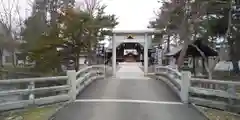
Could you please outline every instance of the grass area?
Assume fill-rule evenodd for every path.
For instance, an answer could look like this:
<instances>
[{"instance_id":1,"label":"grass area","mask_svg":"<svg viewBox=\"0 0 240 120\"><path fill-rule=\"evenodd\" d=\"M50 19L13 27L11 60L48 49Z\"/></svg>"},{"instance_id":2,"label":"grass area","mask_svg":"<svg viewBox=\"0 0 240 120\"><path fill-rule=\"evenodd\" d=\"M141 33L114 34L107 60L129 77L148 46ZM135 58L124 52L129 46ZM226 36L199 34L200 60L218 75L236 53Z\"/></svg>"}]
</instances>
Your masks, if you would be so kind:
<instances>
[{"instance_id":1,"label":"grass area","mask_svg":"<svg viewBox=\"0 0 240 120\"><path fill-rule=\"evenodd\" d=\"M224 111L212 109L203 107L197 106L198 109L204 113L202 114L205 114L209 119L210 120L240 120L240 115L232 113L231 113Z\"/></svg>"},{"instance_id":2,"label":"grass area","mask_svg":"<svg viewBox=\"0 0 240 120\"><path fill-rule=\"evenodd\" d=\"M31 108L24 110L22 110L11 112L2 113L0 116L0 120L48 120L50 116L54 114L56 111L56 109L61 105L57 104L55 105L53 105L41 107L37 107Z\"/></svg>"},{"instance_id":3,"label":"grass area","mask_svg":"<svg viewBox=\"0 0 240 120\"><path fill-rule=\"evenodd\" d=\"M19 66L14 67L11 65L5 65L3 68L3 70L12 71L25 72L30 72L32 67L28 66L21 67Z\"/></svg>"}]
</instances>

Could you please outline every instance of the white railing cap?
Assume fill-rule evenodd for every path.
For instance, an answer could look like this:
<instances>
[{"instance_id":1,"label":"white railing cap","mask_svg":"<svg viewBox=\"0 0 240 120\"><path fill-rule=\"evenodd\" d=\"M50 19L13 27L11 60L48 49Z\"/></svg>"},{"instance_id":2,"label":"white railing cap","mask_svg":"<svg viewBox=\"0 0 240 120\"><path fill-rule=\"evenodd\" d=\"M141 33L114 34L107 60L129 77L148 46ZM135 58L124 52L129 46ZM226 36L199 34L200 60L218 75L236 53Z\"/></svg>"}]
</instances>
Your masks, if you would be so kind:
<instances>
[{"instance_id":1,"label":"white railing cap","mask_svg":"<svg viewBox=\"0 0 240 120\"><path fill-rule=\"evenodd\" d=\"M0 84L7 84L16 83L31 82L37 82L50 81L63 80L67 80L67 76L56 76L54 77L45 77L31 78L16 79L1 80L0 79Z\"/></svg>"},{"instance_id":2,"label":"white railing cap","mask_svg":"<svg viewBox=\"0 0 240 120\"><path fill-rule=\"evenodd\" d=\"M181 76L181 73L179 71L169 67L165 66L157 66L156 69L160 68L161 69L166 69L170 70L174 72L179 76Z\"/></svg>"},{"instance_id":3,"label":"white railing cap","mask_svg":"<svg viewBox=\"0 0 240 120\"><path fill-rule=\"evenodd\" d=\"M240 85L240 82L234 81L229 81L217 80L213 80L198 78L191 78L191 81L196 81L208 83L221 84L234 85Z\"/></svg>"}]
</instances>

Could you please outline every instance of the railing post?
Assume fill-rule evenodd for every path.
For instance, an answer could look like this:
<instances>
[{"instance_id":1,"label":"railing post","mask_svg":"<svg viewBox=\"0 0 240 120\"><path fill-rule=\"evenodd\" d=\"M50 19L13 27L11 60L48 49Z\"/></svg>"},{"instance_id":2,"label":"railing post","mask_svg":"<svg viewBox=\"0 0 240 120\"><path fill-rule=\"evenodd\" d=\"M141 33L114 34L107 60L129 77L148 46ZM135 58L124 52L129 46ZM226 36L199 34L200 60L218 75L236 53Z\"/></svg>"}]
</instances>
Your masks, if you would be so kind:
<instances>
[{"instance_id":1,"label":"railing post","mask_svg":"<svg viewBox=\"0 0 240 120\"><path fill-rule=\"evenodd\" d=\"M75 101L76 99L77 92L76 83L76 71L74 70L68 70L67 73L68 79L68 83L70 86L69 96L71 97L71 101Z\"/></svg>"},{"instance_id":2,"label":"railing post","mask_svg":"<svg viewBox=\"0 0 240 120\"><path fill-rule=\"evenodd\" d=\"M101 67L97 67L96 69L97 71L97 75L98 77L101 73Z\"/></svg>"},{"instance_id":3,"label":"railing post","mask_svg":"<svg viewBox=\"0 0 240 120\"><path fill-rule=\"evenodd\" d=\"M183 73L182 71L181 82L181 87L180 96L183 103L189 103L189 91L190 85L191 73L188 71L184 71Z\"/></svg>"},{"instance_id":4,"label":"railing post","mask_svg":"<svg viewBox=\"0 0 240 120\"><path fill-rule=\"evenodd\" d=\"M235 103L234 98L236 98L237 97L235 85L231 84L227 86L229 87L228 88L227 91L229 95L228 100L228 109L229 111L233 111L234 107L234 101Z\"/></svg>"},{"instance_id":5,"label":"railing post","mask_svg":"<svg viewBox=\"0 0 240 120\"><path fill-rule=\"evenodd\" d=\"M154 73L158 73L158 68L157 70L158 66L159 65L154 65Z\"/></svg>"},{"instance_id":6,"label":"railing post","mask_svg":"<svg viewBox=\"0 0 240 120\"><path fill-rule=\"evenodd\" d=\"M33 101L32 105L33 104L35 104L35 95L33 91L31 91L28 97L28 99ZM30 90L34 90L35 86L35 83L32 81L31 81L28 86L28 87Z\"/></svg>"}]
</instances>

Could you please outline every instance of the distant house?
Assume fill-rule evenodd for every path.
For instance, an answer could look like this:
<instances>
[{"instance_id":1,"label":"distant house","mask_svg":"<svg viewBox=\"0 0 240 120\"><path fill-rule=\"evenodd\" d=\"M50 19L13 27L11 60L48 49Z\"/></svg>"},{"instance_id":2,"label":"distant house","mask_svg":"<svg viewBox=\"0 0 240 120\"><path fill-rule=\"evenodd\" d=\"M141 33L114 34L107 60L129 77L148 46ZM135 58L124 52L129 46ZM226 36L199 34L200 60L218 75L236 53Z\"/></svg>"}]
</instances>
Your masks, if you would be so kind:
<instances>
[{"instance_id":1,"label":"distant house","mask_svg":"<svg viewBox=\"0 0 240 120\"><path fill-rule=\"evenodd\" d=\"M16 55L18 51L16 50L18 49L14 49L14 52L11 52L10 50L3 47L5 45L1 46L0 47L0 51L2 54L0 57L1 60L3 65L12 65L13 61L12 63L13 59L15 63L17 63L17 59ZM12 35L12 34L9 35L7 31L8 30L7 26L0 22L0 45L2 41L3 42L6 42L12 40L14 40L13 36ZM21 42L23 41L17 40L13 42L12 43L14 44L20 42Z\"/></svg>"},{"instance_id":2,"label":"distant house","mask_svg":"<svg viewBox=\"0 0 240 120\"><path fill-rule=\"evenodd\" d=\"M12 53L13 52L11 52L6 49L0 48L1 51L0 51L2 54L2 56L0 56L2 58L0 58L2 62L3 65L7 65L12 63L12 55L13 57ZM0 34L1 38L0 38L2 42L9 40L7 39L11 39L12 38L8 38L13 36L9 36L7 33L7 28L4 24L0 22Z\"/></svg>"}]
</instances>

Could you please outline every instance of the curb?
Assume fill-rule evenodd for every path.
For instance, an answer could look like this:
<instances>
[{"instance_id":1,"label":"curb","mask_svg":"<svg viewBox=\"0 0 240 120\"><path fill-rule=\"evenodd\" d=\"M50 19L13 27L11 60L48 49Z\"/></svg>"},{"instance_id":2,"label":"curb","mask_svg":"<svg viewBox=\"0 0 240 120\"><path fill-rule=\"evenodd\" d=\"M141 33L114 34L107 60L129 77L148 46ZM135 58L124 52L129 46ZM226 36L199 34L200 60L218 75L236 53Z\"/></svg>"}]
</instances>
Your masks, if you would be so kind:
<instances>
[{"instance_id":1,"label":"curb","mask_svg":"<svg viewBox=\"0 0 240 120\"><path fill-rule=\"evenodd\" d=\"M55 112L47 119L49 120L53 120L55 117L57 112L61 111L59 110L65 107L69 104L73 102L68 101L64 103L62 104L64 105L59 106L61 107L56 108Z\"/></svg>"},{"instance_id":2,"label":"curb","mask_svg":"<svg viewBox=\"0 0 240 120\"><path fill-rule=\"evenodd\" d=\"M205 116L207 120L211 120L212 119L208 118L207 114L201 109L196 106L198 105L193 104L191 105L195 107L194 108L198 111L204 116ZM224 112L225 113L233 116L240 117L240 115L238 114L227 111L218 110ZM210 107L210 109L211 109L211 108Z\"/></svg>"},{"instance_id":3,"label":"curb","mask_svg":"<svg viewBox=\"0 0 240 120\"><path fill-rule=\"evenodd\" d=\"M206 114L205 114L203 110L199 109L195 104L189 104L192 105L195 110L197 110L200 114L204 116L206 120L210 120Z\"/></svg>"}]
</instances>

